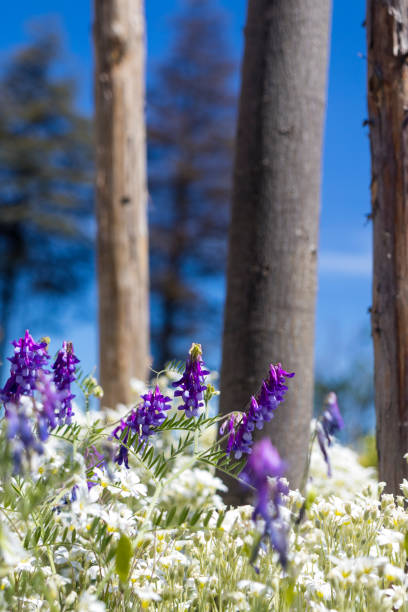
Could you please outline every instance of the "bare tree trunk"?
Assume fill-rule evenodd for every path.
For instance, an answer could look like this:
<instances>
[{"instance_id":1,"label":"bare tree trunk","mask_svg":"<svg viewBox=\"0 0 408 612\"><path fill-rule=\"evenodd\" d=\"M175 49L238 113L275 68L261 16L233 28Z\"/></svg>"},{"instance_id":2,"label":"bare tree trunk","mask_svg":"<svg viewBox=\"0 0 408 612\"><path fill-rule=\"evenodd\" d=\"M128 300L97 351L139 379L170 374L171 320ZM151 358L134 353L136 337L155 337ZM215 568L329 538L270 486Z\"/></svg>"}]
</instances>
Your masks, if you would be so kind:
<instances>
[{"instance_id":1,"label":"bare tree trunk","mask_svg":"<svg viewBox=\"0 0 408 612\"><path fill-rule=\"evenodd\" d=\"M20 228L18 224L14 224L10 227L7 235L9 252L6 265L4 269L2 283L2 289L0 295L0 380L2 379L5 366L9 363L6 359L6 343L8 338L9 326L12 313L13 301L20 262L22 257L23 247L23 242Z\"/></svg>"},{"instance_id":2,"label":"bare tree trunk","mask_svg":"<svg viewBox=\"0 0 408 612\"><path fill-rule=\"evenodd\" d=\"M374 343L375 369L375 400L377 420L377 443L379 458L379 478L387 483L387 491L398 494L403 477L408 478L408 468L403 456L408 450L408 191L408 62L408 0L367 0L368 98L372 170L371 194L372 205L374 260L372 320L372 332Z\"/></svg>"},{"instance_id":3,"label":"bare tree trunk","mask_svg":"<svg viewBox=\"0 0 408 612\"><path fill-rule=\"evenodd\" d=\"M267 375L269 363L281 361L285 369L297 371L286 400L275 418L260 435L269 435L289 465L288 477L292 486L299 485L306 458L313 401L314 369L314 332L322 138L326 95L326 73L330 10L330 0L249 0L236 147L232 210L229 244L227 294L225 314L221 379L221 413L243 408ZM243 493L232 489L228 499L232 503L243 501Z\"/></svg>"},{"instance_id":4,"label":"bare tree trunk","mask_svg":"<svg viewBox=\"0 0 408 612\"><path fill-rule=\"evenodd\" d=\"M148 277L148 252L145 125L144 116L145 91L144 78L145 45L144 24L144 8L142 0L94 0L95 20L94 29L95 61L95 97L96 119L98 240L100 355L101 383L105 391L104 405L112 406L119 402L128 403L131 399L129 381L132 375L143 379L147 376L149 348Z\"/></svg>"}]
</instances>

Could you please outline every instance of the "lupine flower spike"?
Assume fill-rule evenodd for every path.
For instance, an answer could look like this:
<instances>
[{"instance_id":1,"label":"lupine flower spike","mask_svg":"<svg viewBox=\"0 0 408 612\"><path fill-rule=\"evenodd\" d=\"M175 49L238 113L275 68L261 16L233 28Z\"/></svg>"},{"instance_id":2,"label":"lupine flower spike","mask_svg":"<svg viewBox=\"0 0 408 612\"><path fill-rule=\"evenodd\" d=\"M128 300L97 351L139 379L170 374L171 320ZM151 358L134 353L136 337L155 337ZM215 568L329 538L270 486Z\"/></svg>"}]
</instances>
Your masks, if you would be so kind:
<instances>
[{"instance_id":1,"label":"lupine flower spike","mask_svg":"<svg viewBox=\"0 0 408 612\"><path fill-rule=\"evenodd\" d=\"M69 424L73 415L72 408L72 399L76 396L71 393L71 383L76 380L75 370L79 360L74 353L72 342L65 342L64 340L62 349L58 353L57 357L52 367L54 371L53 379L58 390L64 394L60 411L58 415L58 420L59 424Z\"/></svg>"},{"instance_id":2,"label":"lupine flower spike","mask_svg":"<svg viewBox=\"0 0 408 612\"><path fill-rule=\"evenodd\" d=\"M253 553L251 563L255 561L263 538L268 538L273 548L278 552L281 565L286 568L287 560L287 539L286 529L280 514L280 507L282 503L282 494L288 494L288 488L280 479L284 474L286 467L285 462L281 459L277 450L272 444L269 438L265 438L255 444L247 463L241 475L244 481L255 488L257 496L256 503L252 518L255 522L259 516L265 523L263 534ZM268 480L274 477L274 481Z\"/></svg>"},{"instance_id":3,"label":"lupine flower spike","mask_svg":"<svg viewBox=\"0 0 408 612\"><path fill-rule=\"evenodd\" d=\"M210 373L205 368L202 358L202 349L200 344L193 343L190 349L188 358L186 362L186 366L182 378L178 381L173 383L173 387L179 388L175 392L175 397L181 397L183 401L183 405L179 406L179 410L184 410L187 417L195 417L199 415L199 409L204 405L203 400L203 393L207 388L204 384L204 377Z\"/></svg>"},{"instance_id":4,"label":"lupine flower spike","mask_svg":"<svg viewBox=\"0 0 408 612\"><path fill-rule=\"evenodd\" d=\"M13 341L14 351L13 357L8 358L11 363L10 376L0 394L1 399L6 405L10 402L16 404L23 395L33 396L36 387L38 372L45 369L50 358L47 351L48 345L46 340L36 343L33 339L28 330L26 330L25 335L17 341Z\"/></svg>"},{"instance_id":5,"label":"lupine flower spike","mask_svg":"<svg viewBox=\"0 0 408 612\"><path fill-rule=\"evenodd\" d=\"M122 420L120 425L113 431L112 436L119 440L125 430L126 432L115 460L120 466L123 462L128 469L128 448L126 447L129 437L130 432L137 433L140 441L146 442L148 437L155 433L155 428L162 424L166 417L165 411L169 410L171 406L167 404L172 400L168 397L162 395L157 385L154 391L149 391L142 396L143 402L128 416L126 420Z\"/></svg>"},{"instance_id":6,"label":"lupine flower spike","mask_svg":"<svg viewBox=\"0 0 408 612\"><path fill-rule=\"evenodd\" d=\"M31 451L41 454L44 450L41 443L47 435L46 429L41 418L41 413L37 413L39 439L35 434L32 417L34 410L33 400L24 401L23 398L32 398L37 387L37 382L41 374L45 376L50 373L45 369L48 363L49 357L47 350L48 343L45 339L36 343L27 329L25 335L17 341L13 341L14 355L8 360L11 362L10 375L4 387L0 392L1 399L4 403L7 422L7 437L12 443L12 454L15 473L21 472L23 452L29 455Z\"/></svg>"},{"instance_id":7,"label":"lupine flower spike","mask_svg":"<svg viewBox=\"0 0 408 612\"><path fill-rule=\"evenodd\" d=\"M241 417L238 427L235 429L230 427L230 434L227 445L227 453L234 453L235 459L240 459L243 454L250 454L253 443L253 433L256 428L261 430L266 422L271 420L277 407L284 399L285 394L288 388L285 379L293 377L295 373L289 373L282 369L280 362L276 365L270 364L269 373L269 377L263 381L259 392L256 397L252 395L248 412Z\"/></svg>"},{"instance_id":8,"label":"lupine flower spike","mask_svg":"<svg viewBox=\"0 0 408 612\"><path fill-rule=\"evenodd\" d=\"M339 409L336 395L334 392L330 392L325 399L323 415L317 422L316 427L316 433L318 442L324 459L327 465L328 476L331 477L331 466L328 451L328 447L332 446L332 437L336 432L344 427L344 422Z\"/></svg>"}]
</instances>

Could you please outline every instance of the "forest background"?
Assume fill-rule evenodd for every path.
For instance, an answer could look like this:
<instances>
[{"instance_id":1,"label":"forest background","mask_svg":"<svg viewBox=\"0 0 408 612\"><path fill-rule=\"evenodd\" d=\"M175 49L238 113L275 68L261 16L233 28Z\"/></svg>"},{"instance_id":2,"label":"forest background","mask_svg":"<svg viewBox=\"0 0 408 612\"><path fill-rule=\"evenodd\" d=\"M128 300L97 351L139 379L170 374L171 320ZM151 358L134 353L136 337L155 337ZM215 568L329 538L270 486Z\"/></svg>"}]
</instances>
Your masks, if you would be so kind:
<instances>
[{"instance_id":1,"label":"forest background","mask_svg":"<svg viewBox=\"0 0 408 612\"><path fill-rule=\"evenodd\" d=\"M366 102L365 31L363 25L366 3L334 0L333 9L328 98L324 148L316 338L316 357L317 403L324 388L332 387L337 390L344 410L349 415L347 436L354 437L373 426L372 390L372 353L369 328L369 309L371 302L371 228L369 222L369 151L367 127L363 125L367 115ZM27 23L34 19L46 31L61 32L64 51L54 64L54 78L68 76L78 82L75 104L79 113L91 118L93 113L92 78L92 21L90 3L58 2L58 12L52 0L43 0L40 11L32 1L23 0L8 8L8 18L0 26L1 63L4 69L14 51L31 40ZM8 339L22 334L24 326L29 325L34 336L51 333L57 342L63 335L72 339L85 369L90 371L97 363L96 283L93 256L81 262L85 279L78 290L61 295L33 291L24 275L19 278L13 300ZM218 370L220 363L220 341L224 295L224 275L209 272L204 276L190 274L188 281L200 295L204 295L211 309L211 318L197 310L192 331L186 330L173 347L174 356L183 355L192 340L202 341L209 366ZM157 98L158 69L168 61L180 32L172 27L171 20L183 13L183 2L172 0L150 0L146 3L148 116ZM208 11L221 10L225 16L221 31L226 59L231 60L230 90L232 101L230 116L233 125L235 117L233 100L238 87L246 3L242 0L208 1ZM160 305L153 299L151 305L153 326L160 317ZM91 216L87 221L90 237L95 232ZM63 266L60 277L64 282ZM57 314L50 320L50 312Z\"/></svg>"}]
</instances>

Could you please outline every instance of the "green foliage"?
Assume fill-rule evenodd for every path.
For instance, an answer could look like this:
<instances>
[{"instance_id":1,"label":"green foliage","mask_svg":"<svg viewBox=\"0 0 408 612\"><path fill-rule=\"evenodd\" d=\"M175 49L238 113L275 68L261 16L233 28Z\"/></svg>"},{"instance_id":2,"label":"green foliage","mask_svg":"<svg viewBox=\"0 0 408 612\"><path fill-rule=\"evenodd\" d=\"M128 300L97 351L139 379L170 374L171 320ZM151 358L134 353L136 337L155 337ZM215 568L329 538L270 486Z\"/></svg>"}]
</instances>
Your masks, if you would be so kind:
<instances>
[{"instance_id":1,"label":"green foliage","mask_svg":"<svg viewBox=\"0 0 408 612\"><path fill-rule=\"evenodd\" d=\"M190 534L222 529L226 511L218 511L207 494L184 504L174 503L172 499L173 487L179 486L180 478L201 466L214 472L217 467L232 475L242 468L242 464L226 459L217 442L203 447L202 440L218 423L218 417L207 417L208 402L214 394L213 389L206 398L206 412L197 418L188 418L176 411L157 431L148 444L135 432L130 435L123 431L119 440L112 440L112 426L102 423L102 415L90 412L71 424L56 427L45 446L46 455L28 454L23 473L14 475L12 442L6 438L7 422L0 419L0 510L11 532L0 530L0 588L3 575L7 577L7 587L0 591L0 610L3 597L9 607L36 593L54 609L75 610L67 604L64 608L58 607L48 590L49 582L43 580L42 568L46 566L53 576L71 572L80 550L81 570L78 579L72 577L70 590L64 593L59 585L60 600L74 601L72 593L78 591L85 597L95 597L88 589L92 583L87 574L88 566L99 567L98 595L110 609L116 609L121 600L129 607L134 607L135 593L132 589L131 573L139 562L147 563L151 540L159 532L168 535L177 533L180 539L187 530ZM85 404L98 385L94 378L78 370L78 385L84 394ZM112 459L121 444L127 445L131 470L121 469L121 477ZM105 456L106 470L99 470L91 461L87 465L89 448ZM39 574L19 567L26 555L34 567L39 568ZM119 600L113 595L112 586L116 576L120 583ZM15 547L14 556L1 554L10 547L9 534ZM159 443L161 435L171 435L171 442L165 447Z\"/></svg>"},{"instance_id":2,"label":"green foliage","mask_svg":"<svg viewBox=\"0 0 408 612\"><path fill-rule=\"evenodd\" d=\"M115 423L106 423L103 413L75 411L75 423L55 428L44 446L44 455L28 451L20 474L13 473L13 440L8 440L6 419L0 421L0 610L29 610L25 603L54 612L136 610L154 608L161 612L171 610L222 611L319 609L324 599L328 609L349 610L358 602L363 602L361 609L393 610L401 589L407 555L406 528L408 521L402 498L376 497L382 491L372 482L372 470L359 466L353 452L336 444L331 447L334 480L341 468L349 471L339 478L359 492L353 501L342 501L328 491L330 502L318 495L324 489L314 459L324 460L312 450L312 487L305 500L296 490L283 499L282 517L289 532L289 564L284 572L272 548L260 545L264 524L254 524L252 507L227 508L216 493L224 484L214 475L217 469L238 479L245 462L229 458L214 437L221 418L208 416L208 401L216 391L210 388L202 415L189 419L177 409L177 401L161 426L146 441L136 432L121 431L120 439L112 439L112 431L124 415L114 415ZM85 403L97 384L91 377L78 372ZM129 469L112 462L122 444L129 450ZM366 573L364 567L369 566L370 588L358 582ZM405 498L408 494L408 482L401 485ZM354 583L346 583L352 571ZM162 387L166 377L157 378ZM327 482L325 464L322 471Z\"/></svg>"},{"instance_id":3,"label":"green foliage","mask_svg":"<svg viewBox=\"0 0 408 612\"><path fill-rule=\"evenodd\" d=\"M173 433L175 440L172 450L158 443L165 429L155 437L157 443L142 446L137 436L130 440L130 471L108 463L108 469L103 471L84 465L83 456L90 443L101 451L109 441L112 426L102 425L101 416L89 413L87 426L83 421L55 430L45 457L33 458L26 473L11 475L12 460L4 433L4 422L0 427L2 458L9 466L0 465L0 610L25 610L25 601L38 602L54 612L155 609L161 612L180 609L197 611L278 610L285 612L295 609L378 610L391 611L405 592L403 568L407 557L406 533L407 517L401 497L397 504L386 496L379 503L377 486L371 481L365 492L357 481L358 492L353 500L343 500L330 494L330 502L312 491L305 501L298 492L290 492L285 515L291 532L288 569L283 572L271 550L258 547L259 533L251 518L253 510L249 505L234 510L225 507L214 493L219 484L211 474L221 464L229 473L239 471L242 466L224 460L216 443L208 446L201 443L215 423L214 419L191 420L197 425L186 428L182 421ZM343 450L335 445L333 469L344 463ZM256 549L257 574L250 564L252 554ZM349 464L349 481L355 477L355 465ZM303 507L305 519L297 521ZM95 485L88 491L87 480Z\"/></svg>"},{"instance_id":4,"label":"green foliage","mask_svg":"<svg viewBox=\"0 0 408 612\"><path fill-rule=\"evenodd\" d=\"M117 545L115 557L115 570L119 577L122 582L126 582L128 578L129 574L132 556L132 547L131 543L129 539L126 535L122 533L120 537L119 541Z\"/></svg>"},{"instance_id":5,"label":"green foliage","mask_svg":"<svg viewBox=\"0 0 408 612\"><path fill-rule=\"evenodd\" d=\"M164 367L164 371L169 372L174 372L180 375L180 376L183 374L185 366L185 361L177 360L174 360L167 362Z\"/></svg>"}]
</instances>

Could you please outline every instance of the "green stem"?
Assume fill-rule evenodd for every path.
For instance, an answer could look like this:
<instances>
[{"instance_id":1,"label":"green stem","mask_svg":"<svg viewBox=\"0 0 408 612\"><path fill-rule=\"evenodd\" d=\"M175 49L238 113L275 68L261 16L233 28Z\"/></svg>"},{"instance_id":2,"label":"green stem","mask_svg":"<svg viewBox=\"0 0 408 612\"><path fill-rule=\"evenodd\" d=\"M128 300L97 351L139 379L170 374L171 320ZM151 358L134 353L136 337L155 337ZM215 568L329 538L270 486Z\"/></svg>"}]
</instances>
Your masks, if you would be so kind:
<instances>
[{"instance_id":1,"label":"green stem","mask_svg":"<svg viewBox=\"0 0 408 612\"><path fill-rule=\"evenodd\" d=\"M50 547L51 546L47 546L47 552L50 564L51 569L54 575L55 573L56 575L56 570L52 553Z\"/></svg>"}]
</instances>

